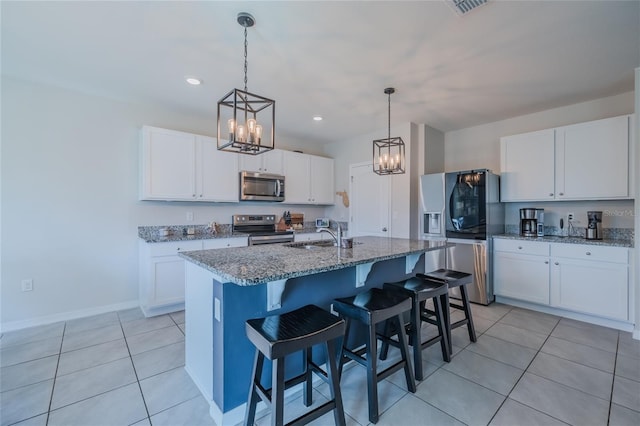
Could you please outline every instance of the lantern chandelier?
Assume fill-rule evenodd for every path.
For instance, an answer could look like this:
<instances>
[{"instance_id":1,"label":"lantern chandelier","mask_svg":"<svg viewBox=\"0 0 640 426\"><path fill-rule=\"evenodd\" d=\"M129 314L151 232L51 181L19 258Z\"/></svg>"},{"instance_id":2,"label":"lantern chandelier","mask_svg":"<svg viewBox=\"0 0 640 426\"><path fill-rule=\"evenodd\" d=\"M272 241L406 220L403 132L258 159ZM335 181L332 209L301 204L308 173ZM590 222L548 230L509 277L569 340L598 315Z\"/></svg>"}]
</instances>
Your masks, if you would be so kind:
<instances>
[{"instance_id":1,"label":"lantern chandelier","mask_svg":"<svg viewBox=\"0 0 640 426\"><path fill-rule=\"evenodd\" d=\"M255 155L274 149L275 127L275 101L261 96L256 95L247 91L247 28L252 27L255 23L253 16L242 11L237 17L237 21L244 29L244 90L234 89L222 98L217 105L217 142L219 150Z\"/></svg>"},{"instance_id":2,"label":"lantern chandelier","mask_svg":"<svg viewBox=\"0 0 640 426\"><path fill-rule=\"evenodd\" d=\"M388 137L384 139L373 140L373 171L380 175L401 174L405 173L405 145L401 137L396 137L392 138L390 135L390 96L395 92L395 88L385 88L384 93L388 95Z\"/></svg>"}]
</instances>

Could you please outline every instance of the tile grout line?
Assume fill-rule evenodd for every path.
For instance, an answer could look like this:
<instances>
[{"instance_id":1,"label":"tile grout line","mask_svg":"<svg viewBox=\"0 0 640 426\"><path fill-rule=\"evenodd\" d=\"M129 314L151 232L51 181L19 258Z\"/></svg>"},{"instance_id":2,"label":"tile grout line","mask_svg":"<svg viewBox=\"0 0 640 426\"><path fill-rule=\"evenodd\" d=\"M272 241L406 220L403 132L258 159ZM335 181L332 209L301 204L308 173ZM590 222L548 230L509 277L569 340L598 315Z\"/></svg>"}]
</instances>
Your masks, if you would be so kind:
<instances>
[{"instance_id":1,"label":"tile grout line","mask_svg":"<svg viewBox=\"0 0 640 426\"><path fill-rule=\"evenodd\" d=\"M609 402L609 407L607 419L607 424L610 424L611 418L611 413L613 402L613 394L615 383L616 373L615 375L617 364L619 347L620 343L620 331L618 331L618 336L616 344L616 354L614 358L614 364L612 376L611 390Z\"/></svg>"},{"instance_id":2,"label":"tile grout line","mask_svg":"<svg viewBox=\"0 0 640 426\"><path fill-rule=\"evenodd\" d=\"M56 381L58 376L58 372L62 351L66 329L66 321L63 327L63 331L60 343L60 349L59 347L58 357L54 374L53 382L52 387L51 394L47 411L46 422L45 420L45 425L48 425L51 412L53 397L55 391Z\"/></svg>"},{"instance_id":3,"label":"tile grout line","mask_svg":"<svg viewBox=\"0 0 640 426\"><path fill-rule=\"evenodd\" d=\"M138 375L131 353L124 329L119 314L117 314L120 327L123 334L124 339L126 348L129 355L129 359L131 363L139 390L142 398L146 414L147 414L147 419L152 426L151 417L149 411L143 391L141 387L140 381ZM141 419L140 422L145 419Z\"/></svg>"},{"instance_id":4,"label":"tile grout line","mask_svg":"<svg viewBox=\"0 0 640 426\"><path fill-rule=\"evenodd\" d=\"M535 359L541 351L542 348L546 343L555 329L560 323L560 318L558 320L552 329L547 336L542 344L538 349L533 357L509 392L504 400L493 415L489 422L491 423L504 404L509 398L513 391L521 381ZM548 413L543 412L535 408L516 400L512 400L519 403L534 410L564 423L567 423L553 416ZM498 338L493 336L491 337Z\"/></svg>"}]
</instances>

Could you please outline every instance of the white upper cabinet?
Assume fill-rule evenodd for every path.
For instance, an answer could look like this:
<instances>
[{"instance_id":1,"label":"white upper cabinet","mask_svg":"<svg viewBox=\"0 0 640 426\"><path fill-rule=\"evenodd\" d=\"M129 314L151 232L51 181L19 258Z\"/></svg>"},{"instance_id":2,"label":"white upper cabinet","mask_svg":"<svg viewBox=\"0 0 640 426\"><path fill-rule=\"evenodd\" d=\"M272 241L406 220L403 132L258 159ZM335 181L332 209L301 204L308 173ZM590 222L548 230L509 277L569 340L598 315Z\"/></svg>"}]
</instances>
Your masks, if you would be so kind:
<instances>
[{"instance_id":1,"label":"white upper cabinet","mask_svg":"<svg viewBox=\"0 0 640 426\"><path fill-rule=\"evenodd\" d=\"M334 160L329 158L288 151L284 151L285 175L285 203L290 204L334 204Z\"/></svg>"},{"instance_id":2,"label":"white upper cabinet","mask_svg":"<svg viewBox=\"0 0 640 426\"><path fill-rule=\"evenodd\" d=\"M238 162L237 154L218 151L216 139L183 132L145 126L142 131L141 150L141 179L140 200L238 202Z\"/></svg>"},{"instance_id":3,"label":"white upper cabinet","mask_svg":"<svg viewBox=\"0 0 640 426\"><path fill-rule=\"evenodd\" d=\"M555 195L554 182L555 171L554 152L554 129L549 129L505 137L501 138L501 201L553 200Z\"/></svg>"},{"instance_id":4,"label":"white upper cabinet","mask_svg":"<svg viewBox=\"0 0 640 426\"><path fill-rule=\"evenodd\" d=\"M556 189L560 198L565 199L584 199L625 198L629 196L629 116L620 116L611 118L563 127L556 130Z\"/></svg>"},{"instance_id":5,"label":"white upper cabinet","mask_svg":"<svg viewBox=\"0 0 640 426\"><path fill-rule=\"evenodd\" d=\"M627 198L631 195L630 140L629 125L630 115L611 118L505 137L501 138L501 201L537 201L605 199Z\"/></svg>"},{"instance_id":6,"label":"white upper cabinet","mask_svg":"<svg viewBox=\"0 0 640 426\"><path fill-rule=\"evenodd\" d=\"M239 171L248 171L259 172L282 175L284 174L283 159L283 150L274 149L258 155L249 155L239 154Z\"/></svg>"},{"instance_id":7,"label":"white upper cabinet","mask_svg":"<svg viewBox=\"0 0 640 426\"><path fill-rule=\"evenodd\" d=\"M215 138L203 136L196 136L196 193L200 201L237 202L239 198L239 189L238 154L229 152L221 151L217 150L217 142Z\"/></svg>"},{"instance_id":8,"label":"white upper cabinet","mask_svg":"<svg viewBox=\"0 0 640 426\"><path fill-rule=\"evenodd\" d=\"M140 200L194 200L196 191L195 186L195 137L190 134L169 130L144 126L142 132L142 137L140 158L141 162L141 177Z\"/></svg>"}]
</instances>

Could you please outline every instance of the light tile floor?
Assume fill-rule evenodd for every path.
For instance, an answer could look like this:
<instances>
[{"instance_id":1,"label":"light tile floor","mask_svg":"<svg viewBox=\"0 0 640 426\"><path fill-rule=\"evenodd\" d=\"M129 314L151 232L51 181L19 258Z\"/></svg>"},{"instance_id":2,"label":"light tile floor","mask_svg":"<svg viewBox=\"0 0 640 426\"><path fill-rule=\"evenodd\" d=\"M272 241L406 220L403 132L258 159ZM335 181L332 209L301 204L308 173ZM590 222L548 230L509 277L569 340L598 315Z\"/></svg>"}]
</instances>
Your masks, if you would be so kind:
<instances>
[{"instance_id":1,"label":"light tile floor","mask_svg":"<svg viewBox=\"0 0 640 426\"><path fill-rule=\"evenodd\" d=\"M470 343L465 328L453 331L454 356L450 364L442 362L438 345L425 350L423 362L426 376L414 394L408 393L401 370L379 385L381 416L378 425L563 425L640 425L640 343L628 333L500 304L487 306L473 305L474 320L479 337L477 343ZM184 312L146 319L138 308L7 333L0 337L0 425L212 425L207 403L184 370ZM345 369L341 383L348 425L368 425L365 370L357 364ZM286 403L286 417L291 418L304 409L299 395L293 395ZM319 404L329 396L327 385L321 383L314 391L314 403ZM317 425L334 424L330 413L313 422ZM269 425L270 415L259 412L258 425ZM424 325L423 336L432 335L435 327ZM387 364L399 355L392 347Z\"/></svg>"}]
</instances>

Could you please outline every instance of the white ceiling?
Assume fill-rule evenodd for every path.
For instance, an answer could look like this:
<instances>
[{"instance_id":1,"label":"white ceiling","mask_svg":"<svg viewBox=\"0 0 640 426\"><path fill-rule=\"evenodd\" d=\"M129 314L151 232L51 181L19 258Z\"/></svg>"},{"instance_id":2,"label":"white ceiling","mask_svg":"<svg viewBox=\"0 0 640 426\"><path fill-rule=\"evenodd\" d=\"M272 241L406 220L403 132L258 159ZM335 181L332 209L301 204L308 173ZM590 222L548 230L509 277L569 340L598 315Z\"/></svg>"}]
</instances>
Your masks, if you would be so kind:
<instances>
[{"instance_id":1,"label":"white ceiling","mask_svg":"<svg viewBox=\"0 0 640 426\"><path fill-rule=\"evenodd\" d=\"M423 1L287 2L283 1L119 2L1 2L2 24L2 73L22 79L46 83L125 100L157 104L212 119L211 135L215 133L216 101L233 88L243 88L243 29L236 21L237 12L251 12L257 24L248 30L248 91L276 100L276 132L306 142L334 142L387 127L387 96L382 92L386 86L397 88L391 99L391 122L426 123L444 132L634 90L633 70L640 65L640 1L492 1L460 17L442 0ZM204 85L195 88L183 82L186 75L202 77ZM311 119L318 113L326 119L318 124Z\"/></svg>"}]
</instances>

